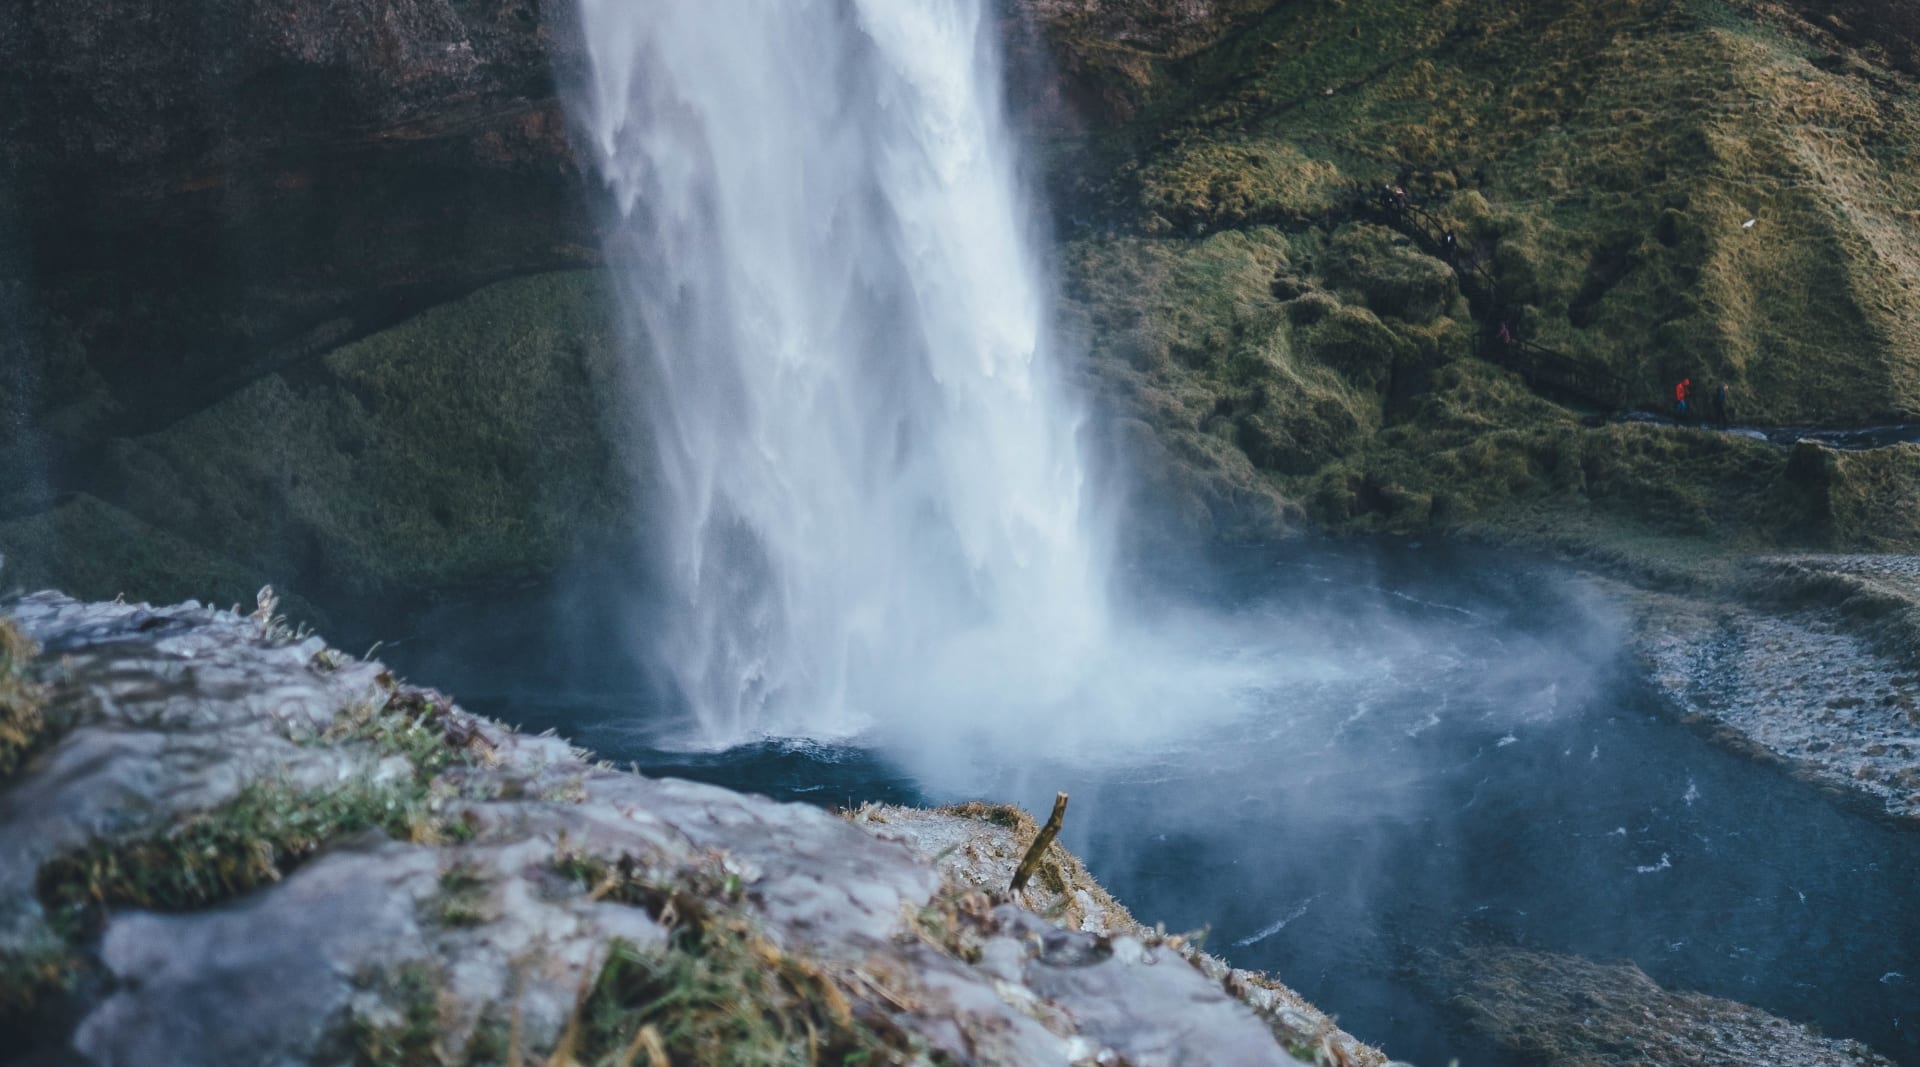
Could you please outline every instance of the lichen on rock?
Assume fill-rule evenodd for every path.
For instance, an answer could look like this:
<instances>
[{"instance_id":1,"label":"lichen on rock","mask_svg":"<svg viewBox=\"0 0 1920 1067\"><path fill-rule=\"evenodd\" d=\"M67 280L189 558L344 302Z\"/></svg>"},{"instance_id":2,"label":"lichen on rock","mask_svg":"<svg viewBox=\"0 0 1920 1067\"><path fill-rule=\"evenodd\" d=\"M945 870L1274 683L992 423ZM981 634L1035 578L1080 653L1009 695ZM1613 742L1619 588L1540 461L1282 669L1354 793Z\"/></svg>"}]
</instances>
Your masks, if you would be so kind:
<instances>
[{"instance_id":1,"label":"lichen on rock","mask_svg":"<svg viewBox=\"0 0 1920 1067\"><path fill-rule=\"evenodd\" d=\"M1059 963L1080 957L1082 967L1110 958L1160 963L1181 975L1183 963L1237 1001L1250 1007L1276 1040L1304 1061L1355 1067L1380 1067L1387 1057L1339 1028L1330 1018L1270 975L1234 967L1202 950L1199 937L1143 926L1101 887L1078 858L1057 843L1050 844L1034 881L1018 892L1007 889L1014 870L1033 843L1040 827L1030 815L1015 806L974 801L931 810L867 804L848 817L878 836L904 842L940 869L944 885L941 895L915 918L917 927L930 942L964 958L983 961L1006 952L995 940L1011 930L1035 937L1032 913L1084 936L1074 940L1039 931L1039 960ZM1187 1026L1223 1040L1241 1023L1212 1005L1216 1015L1185 1020L1128 1018L1129 1012L1099 1012L1094 1031L1112 1037L1132 1027ZM1011 901L1021 909L1002 911Z\"/></svg>"}]
</instances>

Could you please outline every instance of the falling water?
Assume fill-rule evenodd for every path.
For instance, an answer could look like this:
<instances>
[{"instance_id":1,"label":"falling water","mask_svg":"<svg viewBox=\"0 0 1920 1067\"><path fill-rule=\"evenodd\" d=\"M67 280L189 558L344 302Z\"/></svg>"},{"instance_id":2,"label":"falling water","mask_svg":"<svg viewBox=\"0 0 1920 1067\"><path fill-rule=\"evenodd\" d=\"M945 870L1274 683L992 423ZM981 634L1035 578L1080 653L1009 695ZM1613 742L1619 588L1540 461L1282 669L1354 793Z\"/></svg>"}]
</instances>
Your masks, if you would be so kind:
<instances>
[{"instance_id":1,"label":"falling water","mask_svg":"<svg viewBox=\"0 0 1920 1067\"><path fill-rule=\"evenodd\" d=\"M998 48L987 0L580 0L592 74L573 105L615 209L609 241L660 473L661 575L678 602L656 650L696 717L704 745L767 735L842 735L985 703L1010 716L1074 698L1103 639L1105 562L1077 434L1081 421L1048 352L1047 302L1003 109Z\"/></svg>"}]
</instances>

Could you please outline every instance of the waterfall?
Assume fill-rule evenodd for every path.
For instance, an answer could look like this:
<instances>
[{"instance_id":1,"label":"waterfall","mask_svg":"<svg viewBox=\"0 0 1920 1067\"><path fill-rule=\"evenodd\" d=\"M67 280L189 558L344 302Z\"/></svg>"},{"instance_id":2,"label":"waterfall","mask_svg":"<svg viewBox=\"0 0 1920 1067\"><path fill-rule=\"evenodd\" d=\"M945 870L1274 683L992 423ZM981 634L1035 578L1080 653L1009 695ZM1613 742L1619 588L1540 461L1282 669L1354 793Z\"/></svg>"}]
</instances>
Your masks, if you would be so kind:
<instances>
[{"instance_id":1,"label":"waterfall","mask_svg":"<svg viewBox=\"0 0 1920 1067\"><path fill-rule=\"evenodd\" d=\"M768 735L841 736L945 716L1017 720L1075 700L1105 642L1107 553L1077 435L1083 419L1049 350L1049 304L1004 108L997 29L988 0L580 0L591 73L569 101L581 139L609 193L608 246L658 477L656 566L674 604L654 649L695 716L701 745L724 745Z\"/></svg>"}]
</instances>

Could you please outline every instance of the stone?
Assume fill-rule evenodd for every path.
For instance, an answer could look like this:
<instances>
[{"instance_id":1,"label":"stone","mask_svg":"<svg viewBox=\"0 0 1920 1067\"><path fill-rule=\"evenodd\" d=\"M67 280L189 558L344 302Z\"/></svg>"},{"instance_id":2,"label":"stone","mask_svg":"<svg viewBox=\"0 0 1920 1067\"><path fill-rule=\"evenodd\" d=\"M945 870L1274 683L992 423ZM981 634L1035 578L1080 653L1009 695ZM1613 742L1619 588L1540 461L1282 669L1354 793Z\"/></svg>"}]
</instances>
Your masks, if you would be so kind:
<instances>
[{"instance_id":1,"label":"stone","mask_svg":"<svg viewBox=\"0 0 1920 1067\"><path fill-rule=\"evenodd\" d=\"M814 994L898 1031L914 1047L967 1063L1285 1064L1311 1045L1164 940L1136 927L1075 862L1066 872L1082 929L1062 929L1002 893L996 907L958 869L934 863L899 833L915 816L899 812L891 839L870 832L878 824L699 784L616 771L555 737L530 737L468 714L445 695L400 684L381 664L351 658L260 613L80 601L45 592L0 605L45 651L33 667L49 686L48 719L59 736L0 785L0 966L57 944L106 980L73 985L43 1017L74 1022L66 1037L33 1036L32 1054L95 1064L338 1064L366 1054L370 1041L401 1041L426 1019L434 1045L457 1059L512 1030L535 1063L553 1049L615 950L669 954L692 911L719 917L832 991ZM343 789L417 812L382 828L326 832L308 856L254 833L275 864L264 881L164 913L108 902L95 942L40 904L57 856L121 856L218 825L235 799L266 786L304 804ZM923 813L924 828L988 847L995 880L1010 873L1011 841L982 821ZM1357 1065L1384 1059L1309 1014ZM955 918L949 943L916 918L948 909ZM0 987L0 1041L10 1040L5 1007L13 991Z\"/></svg>"}]
</instances>

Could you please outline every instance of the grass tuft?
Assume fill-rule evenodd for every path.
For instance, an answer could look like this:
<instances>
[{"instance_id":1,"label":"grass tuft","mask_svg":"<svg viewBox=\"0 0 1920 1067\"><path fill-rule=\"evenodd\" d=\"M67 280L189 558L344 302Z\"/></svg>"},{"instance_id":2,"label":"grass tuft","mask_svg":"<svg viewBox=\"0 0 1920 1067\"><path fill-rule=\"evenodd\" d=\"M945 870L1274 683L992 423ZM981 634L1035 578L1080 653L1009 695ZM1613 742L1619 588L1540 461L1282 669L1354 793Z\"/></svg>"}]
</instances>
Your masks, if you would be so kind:
<instances>
[{"instance_id":1,"label":"grass tuft","mask_svg":"<svg viewBox=\"0 0 1920 1067\"><path fill-rule=\"evenodd\" d=\"M256 783L245 788L228 804L188 816L161 833L133 841L96 841L48 860L37 873L36 890L54 928L70 938L94 932L109 909L127 907L166 912L194 911L277 881L337 837L377 829L403 840L422 840L430 825L424 792L400 786L359 783L317 793L303 792L281 784Z\"/></svg>"},{"instance_id":2,"label":"grass tuft","mask_svg":"<svg viewBox=\"0 0 1920 1067\"><path fill-rule=\"evenodd\" d=\"M654 951L616 940L584 996L556 1054L593 1067L625 1067L650 1047L669 1062L727 1067L797 1067L828 1064L887 1064L907 1062L914 1050L914 1041L878 1013L861 1013L842 986L841 978L820 965L775 944L736 905L743 898L740 882L717 861L692 871L656 872L629 855L610 860L563 847L552 862L555 873L587 890L594 899L640 907L668 930L666 946Z\"/></svg>"},{"instance_id":3,"label":"grass tuft","mask_svg":"<svg viewBox=\"0 0 1920 1067\"><path fill-rule=\"evenodd\" d=\"M445 1030L439 997L440 980L431 967L410 963L379 979L386 1002L398 1006L391 1016L377 1019L355 1015L351 1023L355 1067L448 1067L451 1063L477 1063L473 1054L456 1060L442 1047Z\"/></svg>"},{"instance_id":4,"label":"grass tuft","mask_svg":"<svg viewBox=\"0 0 1920 1067\"><path fill-rule=\"evenodd\" d=\"M471 863L456 861L443 869L438 879L437 918L444 925L456 927L471 927L484 924L494 917L487 892L488 883L483 872Z\"/></svg>"},{"instance_id":5,"label":"grass tuft","mask_svg":"<svg viewBox=\"0 0 1920 1067\"><path fill-rule=\"evenodd\" d=\"M405 757L413 769L412 777L390 783L360 779L335 788L309 792L278 782L253 782L224 805L182 817L165 830L137 840L98 840L49 860L36 875L36 889L55 928L72 937L94 930L110 908L127 907L176 912L199 909L279 880L334 839L377 829L396 839L424 843L466 840L473 832L464 820L439 816L433 786L440 773L485 745L479 730L453 713L451 701L434 691L395 686L384 707L367 702L343 709L321 741L330 745L354 740L372 745L380 755Z\"/></svg>"},{"instance_id":6,"label":"grass tuft","mask_svg":"<svg viewBox=\"0 0 1920 1067\"><path fill-rule=\"evenodd\" d=\"M47 937L21 947L0 952L0 1035L29 1027L70 992L87 966L82 958L64 943Z\"/></svg>"},{"instance_id":7,"label":"grass tuft","mask_svg":"<svg viewBox=\"0 0 1920 1067\"><path fill-rule=\"evenodd\" d=\"M44 693L25 675L28 666L38 650L11 619L0 617L0 779L13 775L24 763L26 758L43 739L47 728L41 707Z\"/></svg>"}]
</instances>

